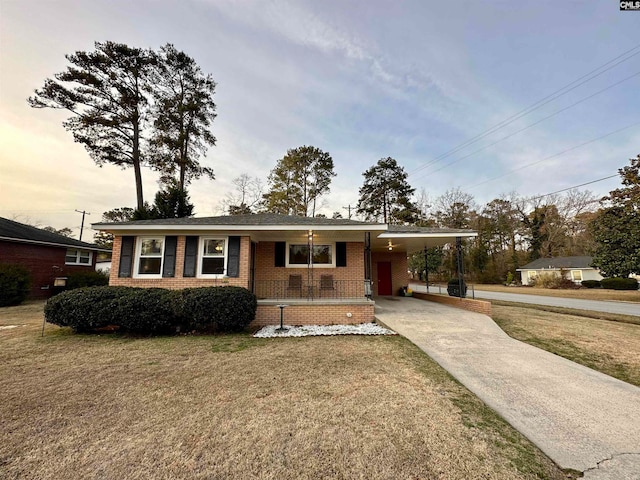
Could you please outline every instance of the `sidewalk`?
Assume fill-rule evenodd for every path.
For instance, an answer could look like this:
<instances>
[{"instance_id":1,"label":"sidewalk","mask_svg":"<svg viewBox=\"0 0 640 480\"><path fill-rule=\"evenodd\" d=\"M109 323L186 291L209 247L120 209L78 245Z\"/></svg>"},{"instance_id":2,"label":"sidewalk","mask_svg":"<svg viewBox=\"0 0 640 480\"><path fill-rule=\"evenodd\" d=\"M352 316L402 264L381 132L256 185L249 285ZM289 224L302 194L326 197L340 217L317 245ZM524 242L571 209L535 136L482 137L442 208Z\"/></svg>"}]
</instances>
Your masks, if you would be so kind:
<instances>
[{"instance_id":1,"label":"sidewalk","mask_svg":"<svg viewBox=\"0 0 640 480\"><path fill-rule=\"evenodd\" d=\"M640 480L640 388L631 385L509 337L487 316L412 298L376 298L376 317L387 326L409 339L434 359L457 379L535 444L561 467L585 472L584 479L611 480Z\"/></svg>"}]
</instances>

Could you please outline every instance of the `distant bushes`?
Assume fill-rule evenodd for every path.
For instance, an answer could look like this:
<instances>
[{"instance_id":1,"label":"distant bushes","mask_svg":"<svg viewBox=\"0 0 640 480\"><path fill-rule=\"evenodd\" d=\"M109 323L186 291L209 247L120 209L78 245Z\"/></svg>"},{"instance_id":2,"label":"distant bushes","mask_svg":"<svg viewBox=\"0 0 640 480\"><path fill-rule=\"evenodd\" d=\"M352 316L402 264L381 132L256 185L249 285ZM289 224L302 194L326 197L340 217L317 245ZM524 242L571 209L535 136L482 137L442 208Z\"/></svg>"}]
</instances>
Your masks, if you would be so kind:
<instances>
[{"instance_id":1,"label":"distant bushes","mask_svg":"<svg viewBox=\"0 0 640 480\"><path fill-rule=\"evenodd\" d=\"M230 286L194 288L176 291L156 288L142 288L102 286L76 289L64 292L49 300L45 306L45 318L47 322L62 326L70 327L77 332L90 332L109 326L117 326L122 331L143 334L167 334L179 331L216 332L241 331L255 318L257 303L255 296L244 288Z\"/></svg>"},{"instance_id":2,"label":"distant bushes","mask_svg":"<svg viewBox=\"0 0 640 480\"><path fill-rule=\"evenodd\" d=\"M92 270L90 271L78 271L69 273L67 277L66 288L68 290L85 287L96 286L104 286L109 284L109 276L105 272Z\"/></svg>"},{"instance_id":3,"label":"distant bushes","mask_svg":"<svg viewBox=\"0 0 640 480\"><path fill-rule=\"evenodd\" d=\"M587 288L591 289L594 288L601 288L601 282L598 280L584 280L581 282L581 286Z\"/></svg>"},{"instance_id":4,"label":"distant bushes","mask_svg":"<svg viewBox=\"0 0 640 480\"><path fill-rule=\"evenodd\" d=\"M463 279L462 281L462 296L460 290L460 282L458 278L453 278L448 281L447 290L448 295L458 297L465 298L467 291L467 286Z\"/></svg>"},{"instance_id":5,"label":"distant bushes","mask_svg":"<svg viewBox=\"0 0 640 480\"><path fill-rule=\"evenodd\" d=\"M565 272L561 271L558 273L544 272L539 274L534 278L530 280L529 284L536 287L551 289L575 289L580 287L566 276Z\"/></svg>"},{"instance_id":6,"label":"distant bushes","mask_svg":"<svg viewBox=\"0 0 640 480\"><path fill-rule=\"evenodd\" d=\"M0 264L0 307L16 305L20 304L26 299L30 292L31 278L28 270L21 265Z\"/></svg>"},{"instance_id":7,"label":"distant bushes","mask_svg":"<svg viewBox=\"0 0 640 480\"><path fill-rule=\"evenodd\" d=\"M602 288L606 289L621 290L638 290L638 281L633 278L621 278L616 277L612 278L605 278L600 281Z\"/></svg>"}]
</instances>

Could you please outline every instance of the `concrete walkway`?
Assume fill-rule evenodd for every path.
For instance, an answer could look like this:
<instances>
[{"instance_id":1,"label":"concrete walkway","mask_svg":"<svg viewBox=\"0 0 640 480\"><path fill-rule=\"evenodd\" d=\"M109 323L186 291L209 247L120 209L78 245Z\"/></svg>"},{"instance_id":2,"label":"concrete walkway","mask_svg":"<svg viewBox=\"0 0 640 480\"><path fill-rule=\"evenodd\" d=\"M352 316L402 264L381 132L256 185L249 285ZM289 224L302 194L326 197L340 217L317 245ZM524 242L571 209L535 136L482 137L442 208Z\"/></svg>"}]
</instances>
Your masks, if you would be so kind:
<instances>
[{"instance_id":1,"label":"concrete walkway","mask_svg":"<svg viewBox=\"0 0 640 480\"><path fill-rule=\"evenodd\" d=\"M561 467L585 472L584 479L611 480L640 480L640 388L636 387L509 337L487 316L412 298L376 298L376 317L387 326L410 340L434 359L464 385L536 445Z\"/></svg>"}]
</instances>

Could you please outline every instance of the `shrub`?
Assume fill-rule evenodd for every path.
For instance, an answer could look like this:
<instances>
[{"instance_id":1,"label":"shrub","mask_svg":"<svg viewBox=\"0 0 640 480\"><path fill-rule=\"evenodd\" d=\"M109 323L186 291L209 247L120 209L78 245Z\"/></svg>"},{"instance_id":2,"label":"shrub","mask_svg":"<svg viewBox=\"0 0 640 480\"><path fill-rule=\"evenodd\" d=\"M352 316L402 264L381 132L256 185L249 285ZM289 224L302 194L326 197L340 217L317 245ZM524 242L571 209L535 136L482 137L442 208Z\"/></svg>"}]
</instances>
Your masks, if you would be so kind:
<instances>
[{"instance_id":1,"label":"shrub","mask_svg":"<svg viewBox=\"0 0 640 480\"><path fill-rule=\"evenodd\" d=\"M173 333L180 322L179 307L177 303L180 299L179 292L158 288L136 288L124 292L114 300L112 316L113 323L121 327L124 331L142 334L164 334Z\"/></svg>"},{"instance_id":2,"label":"shrub","mask_svg":"<svg viewBox=\"0 0 640 480\"><path fill-rule=\"evenodd\" d=\"M234 332L243 330L255 318L257 303L255 295L244 288L231 286L217 287L188 288L181 291L181 301L182 317L188 329L200 331L225 332L230 331Z\"/></svg>"},{"instance_id":3,"label":"shrub","mask_svg":"<svg viewBox=\"0 0 640 480\"><path fill-rule=\"evenodd\" d=\"M597 280L583 280L581 283L582 286L586 288L600 288L601 286L601 282Z\"/></svg>"},{"instance_id":4,"label":"shrub","mask_svg":"<svg viewBox=\"0 0 640 480\"><path fill-rule=\"evenodd\" d=\"M462 284L462 296L460 293L460 284L458 278L453 278L448 281L447 291L450 297L451 296L466 298L467 286L463 279Z\"/></svg>"},{"instance_id":5,"label":"shrub","mask_svg":"<svg viewBox=\"0 0 640 480\"><path fill-rule=\"evenodd\" d=\"M605 289L622 290L638 290L638 281L633 278L623 278L615 277L613 278L605 278L601 280L601 287Z\"/></svg>"},{"instance_id":6,"label":"shrub","mask_svg":"<svg viewBox=\"0 0 640 480\"><path fill-rule=\"evenodd\" d=\"M81 271L73 272L68 275L66 286L66 290L85 287L98 286L103 286L108 285L109 279L109 275L101 271L89 270L91 271Z\"/></svg>"},{"instance_id":7,"label":"shrub","mask_svg":"<svg viewBox=\"0 0 640 480\"><path fill-rule=\"evenodd\" d=\"M21 303L26 299L30 292L30 288L31 280L29 271L25 267L18 265L0 264L0 307L7 306L17 305Z\"/></svg>"},{"instance_id":8,"label":"shrub","mask_svg":"<svg viewBox=\"0 0 640 480\"><path fill-rule=\"evenodd\" d=\"M110 325L118 325L116 318L116 306L119 299L129 294L136 289L129 287L105 287L93 287L81 288L63 292L47 301L44 308L45 318L47 322L61 326L70 327L77 332L89 332Z\"/></svg>"},{"instance_id":9,"label":"shrub","mask_svg":"<svg viewBox=\"0 0 640 480\"><path fill-rule=\"evenodd\" d=\"M567 278L565 273L562 270L560 273L546 272L538 274L535 278L530 281L530 285L541 288L554 289L574 289L580 287L571 280L572 279Z\"/></svg>"},{"instance_id":10,"label":"shrub","mask_svg":"<svg viewBox=\"0 0 640 480\"><path fill-rule=\"evenodd\" d=\"M181 325L190 330L222 332L242 330L254 319L257 307L256 297L246 289L238 287L214 287L194 288L177 291L155 288L144 288L100 286L80 288L64 292L50 299L45 306L45 318L47 322L61 326L70 327L77 332L89 332L111 325L119 326L123 331L142 334L165 334L175 332Z\"/></svg>"}]
</instances>

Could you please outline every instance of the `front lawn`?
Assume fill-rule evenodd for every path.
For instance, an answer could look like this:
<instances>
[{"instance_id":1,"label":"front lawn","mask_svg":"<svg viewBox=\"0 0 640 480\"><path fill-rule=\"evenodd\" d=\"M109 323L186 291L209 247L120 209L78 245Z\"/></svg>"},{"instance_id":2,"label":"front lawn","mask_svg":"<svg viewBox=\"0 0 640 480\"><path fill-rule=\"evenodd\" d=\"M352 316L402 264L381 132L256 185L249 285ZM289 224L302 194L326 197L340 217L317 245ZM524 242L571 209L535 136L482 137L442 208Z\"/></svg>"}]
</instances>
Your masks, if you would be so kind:
<instances>
[{"instance_id":1,"label":"front lawn","mask_svg":"<svg viewBox=\"0 0 640 480\"><path fill-rule=\"evenodd\" d=\"M627 382L640 386L640 324L627 323L627 318L623 317L615 321L581 316L578 312L571 314L555 312L529 305L507 306L492 302L492 317L504 331L512 337L569 359Z\"/></svg>"},{"instance_id":2,"label":"front lawn","mask_svg":"<svg viewBox=\"0 0 640 480\"><path fill-rule=\"evenodd\" d=\"M222 478L308 479L327 478L502 479L569 478L562 471L412 344L400 337L317 337L259 340L246 335L134 338L115 335L73 335L69 330L48 325L41 339L42 303L0 309L0 326L24 325L0 331L0 478L122 478L131 479Z\"/></svg>"},{"instance_id":3,"label":"front lawn","mask_svg":"<svg viewBox=\"0 0 640 480\"><path fill-rule=\"evenodd\" d=\"M618 301L633 302L640 302L640 290L630 291L624 291L604 289L599 288L595 289L582 288L578 289L552 289L523 286L515 287L508 287L503 285L485 284L478 284L473 286L477 290L481 290L494 292L523 294L547 296L588 300ZM472 294L469 290L469 296Z\"/></svg>"}]
</instances>

